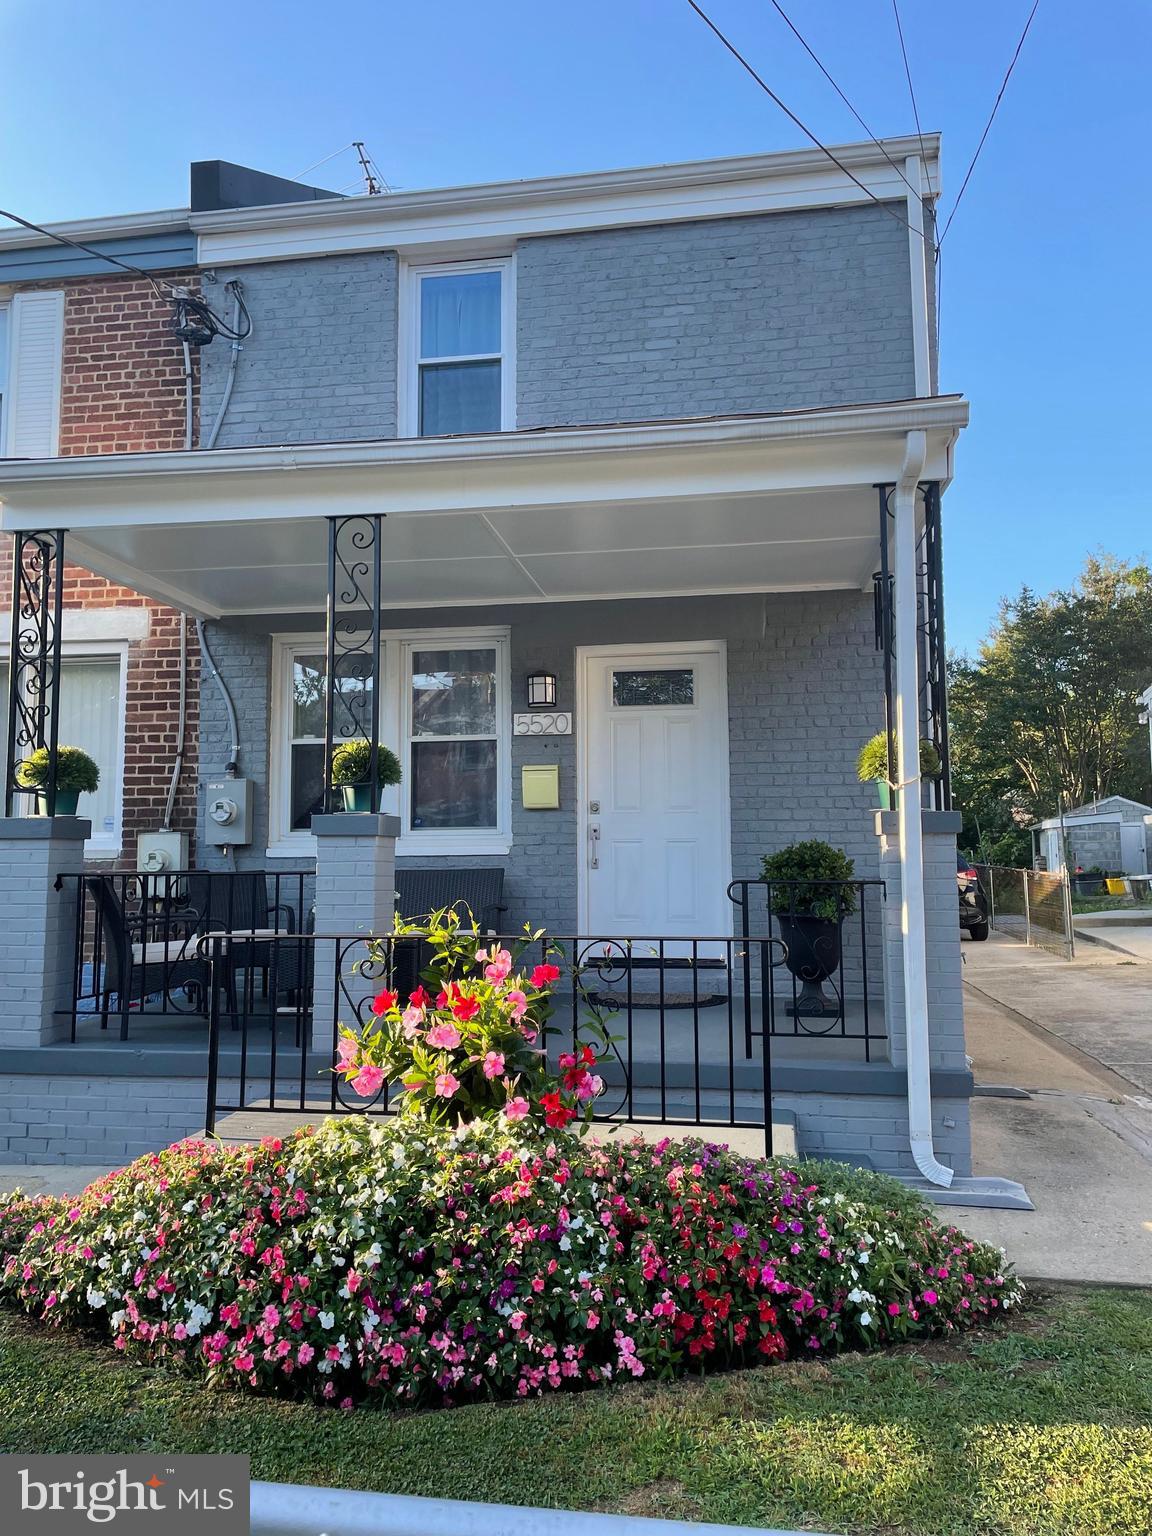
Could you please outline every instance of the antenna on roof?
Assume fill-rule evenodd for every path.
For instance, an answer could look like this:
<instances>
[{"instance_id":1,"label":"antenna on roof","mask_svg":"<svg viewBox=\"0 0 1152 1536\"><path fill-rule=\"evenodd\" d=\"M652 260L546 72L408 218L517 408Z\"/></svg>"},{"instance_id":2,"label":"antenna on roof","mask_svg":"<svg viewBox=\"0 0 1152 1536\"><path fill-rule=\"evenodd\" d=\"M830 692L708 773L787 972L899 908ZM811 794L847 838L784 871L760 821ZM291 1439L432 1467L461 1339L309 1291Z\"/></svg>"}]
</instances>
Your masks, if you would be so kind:
<instances>
[{"instance_id":1,"label":"antenna on roof","mask_svg":"<svg viewBox=\"0 0 1152 1536\"><path fill-rule=\"evenodd\" d=\"M365 188L367 195L380 195L388 189L373 160L366 150L364 141L352 141L360 162L366 184Z\"/></svg>"}]
</instances>

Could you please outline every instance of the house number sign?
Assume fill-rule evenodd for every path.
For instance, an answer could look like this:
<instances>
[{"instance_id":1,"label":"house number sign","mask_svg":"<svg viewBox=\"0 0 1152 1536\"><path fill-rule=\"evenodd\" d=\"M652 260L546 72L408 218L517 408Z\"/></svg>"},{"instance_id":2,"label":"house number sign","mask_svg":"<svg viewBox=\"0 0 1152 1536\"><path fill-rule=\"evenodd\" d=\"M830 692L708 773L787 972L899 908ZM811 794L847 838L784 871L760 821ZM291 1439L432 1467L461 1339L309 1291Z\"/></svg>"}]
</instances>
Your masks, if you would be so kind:
<instances>
[{"instance_id":1,"label":"house number sign","mask_svg":"<svg viewBox=\"0 0 1152 1536\"><path fill-rule=\"evenodd\" d=\"M515 714L513 723L515 736L549 736L568 735L572 733L572 715L570 711L550 711L546 710Z\"/></svg>"}]
</instances>

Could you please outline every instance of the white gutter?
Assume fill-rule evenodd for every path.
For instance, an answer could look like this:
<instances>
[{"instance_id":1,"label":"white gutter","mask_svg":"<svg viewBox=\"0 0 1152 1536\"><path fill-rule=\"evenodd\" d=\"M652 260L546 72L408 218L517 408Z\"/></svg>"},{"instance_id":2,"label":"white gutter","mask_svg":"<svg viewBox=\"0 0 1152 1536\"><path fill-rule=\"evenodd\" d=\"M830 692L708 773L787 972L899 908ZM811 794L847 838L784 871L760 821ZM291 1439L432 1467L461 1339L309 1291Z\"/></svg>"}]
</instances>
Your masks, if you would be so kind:
<instances>
[{"instance_id":1,"label":"white gutter","mask_svg":"<svg viewBox=\"0 0 1152 1536\"><path fill-rule=\"evenodd\" d=\"M917 1168L931 1184L948 1188L955 1175L936 1158L933 1146L924 879L919 750L918 626L916 564L916 499L928 447L924 431L908 432L903 463L894 496L894 587L896 674L896 715L899 836L902 909L902 945L907 1063L907 1089L910 1146Z\"/></svg>"},{"instance_id":2,"label":"white gutter","mask_svg":"<svg viewBox=\"0 0 1152 1536\"><path fill-rule=\"evenodd\" d=\"M48 247L58 243L52 238L55 233L86 243L189 231L189 209L174 209L46 223L43 227L49 234L40 234L22 227L0 227L0 250Z\"/></svg>"},{"instance_id":3,"label":"white gutter","mask_svg":"<svg viewBox=\"0 0 1152 1536\"><path fill-rule=\"evenodd\" d=\"M969 409L965 398L953 395L928 399L773 414L519 431L451 437L393 439L352 442L93 455L0 461L0 485L102 479L144 475L177 477L249 471L357 468L426 462L499 461L620 450L684 448L851 436L884 431L943 430L954 435L967 424Z\"/></svg>"}]
</instances>

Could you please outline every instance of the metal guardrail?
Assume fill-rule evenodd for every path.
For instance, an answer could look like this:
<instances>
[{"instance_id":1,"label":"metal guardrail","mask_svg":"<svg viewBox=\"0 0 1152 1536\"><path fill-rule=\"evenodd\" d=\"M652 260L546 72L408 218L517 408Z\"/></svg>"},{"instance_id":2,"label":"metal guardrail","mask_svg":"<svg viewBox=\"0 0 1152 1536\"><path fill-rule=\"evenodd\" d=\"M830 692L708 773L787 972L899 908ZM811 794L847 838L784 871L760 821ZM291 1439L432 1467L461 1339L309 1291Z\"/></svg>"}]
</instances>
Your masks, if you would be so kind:
<instances>
[{"instance_id":1,"label":"metal guardrail","mask_svg":"<svg viewBox=\"0 0 1152 1536\"><path fill-rule=\"evenodd\" d=\"M1075 958L1075 937L1072 918L1070 891L1067 880L1060 874L1004 866L976 865L989 905L989 924L993 931L1066 959Z\"/></svg>"},{"instance_id":2,"label":"metal guardrail","mask_svg":"<svg viewBox=\"0 0 1152 1536\"><path fill-rule=\"evenodd\" d=\"M433 1499L256 1481L251 1484L251 1536L538 1536L545 1530L553 1536L683 1536L794 1536L803 1535L797 1531L694 1523L549 1509ZM803 1536L820 1536L809 1530Z\"/></svg>"}]
</instances>

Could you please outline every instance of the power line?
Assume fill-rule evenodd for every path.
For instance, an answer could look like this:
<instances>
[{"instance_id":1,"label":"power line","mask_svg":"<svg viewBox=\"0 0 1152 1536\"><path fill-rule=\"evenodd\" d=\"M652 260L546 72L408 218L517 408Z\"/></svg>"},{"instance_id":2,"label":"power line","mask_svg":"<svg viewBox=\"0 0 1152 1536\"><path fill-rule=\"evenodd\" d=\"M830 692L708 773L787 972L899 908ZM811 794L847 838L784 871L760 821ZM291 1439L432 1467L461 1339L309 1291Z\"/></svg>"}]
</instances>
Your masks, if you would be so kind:
<instances>
[{"instance_id":1,"label":"power line","mask_svg":"<svg viewBox=\"0 0 1152 1536\"><path fill-rule=\"evenodd\" d=\"M882 142L865 121L791 19L778 0L771 0L773 6L856 120L889 164L897 173L910 191L916 192L900 165L888 152Z\"/></svg>"},{"instance_id":2,"label":"power line","mask_svg":"<svg viewBox=\"0 0 1152 1536\"><path fill-rule=\"evenodd\" d=\"M122 261L81 242L75 241L56 232L33 223L10 211L0 209L0 216L10 220L49 239L83 252L95 258L109 263L146 280L151 284L157 296L167 299L170 295L162 292L162 287L170 289L170 285L161 283L152 275L138 267Z\"/></svg>"},{"instance_id":3,"label":"power line","mask_svg":"<svg viewBox=\"0 0 1152 1536\"><path fill-rule=\"evenodd\" d=\"M897 0L892 0L893 10L903 63L912 107L915 126L920 145L922 162L926 160L926 155L917 104L898 6Z\"/></svg>"},{"instance_id":4,"label":"power line","mask_svg":"<svg viewBox=\"0 0 1152 1536\"><path fill-rule=\"evenodd\" d=\"M773 90L695 0L686 0L690 7L708 27L723 45L783 112L839 170L851 180L875 204L907 230L924 238L923 232L914 230L909 221L876 196L798 117Z\"/></svg>"},{"instance_id":5,"label":"power line","mask_svg":"<svg viewBox=\"0 0 1152 1536\"><path fill-rule=\"evenodd\" d=\"M991 128L1038 9L1039 0L1034 0L1032 7L996 97L990 114L974 154L965 174L955 203L937 243L938 253L959 207Z\"/></svg>"}]
</instances>

